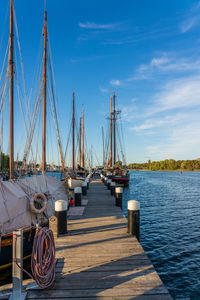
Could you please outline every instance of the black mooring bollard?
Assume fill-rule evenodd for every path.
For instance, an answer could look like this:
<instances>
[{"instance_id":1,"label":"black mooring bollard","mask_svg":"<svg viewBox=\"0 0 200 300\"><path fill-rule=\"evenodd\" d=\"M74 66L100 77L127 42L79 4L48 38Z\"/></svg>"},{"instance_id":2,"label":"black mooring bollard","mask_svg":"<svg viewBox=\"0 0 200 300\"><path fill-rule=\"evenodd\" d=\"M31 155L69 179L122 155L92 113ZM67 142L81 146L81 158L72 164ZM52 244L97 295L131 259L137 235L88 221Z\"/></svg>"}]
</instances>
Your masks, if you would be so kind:
<instances>
[{"instance_id":1,"label":"black mooring bollard","mask_svg":"<svg viewBox=\"0 0 200 300\"><path fill-rule=\"evenodd\" d=\"M139 202L135 200L129 200L128 203L128 233L130 233L133 235L135 235L139 242L140 236L140 202Z\"/></svg>"},{"instance_id":2,"label":"black mooring bollard","mask_svg":"<svg viewBox=\"0 0 200 300\"><path fill-rule=\"evenodd\" d=\"M122 202L123 188L121 187L116 187L115 190L115 198L116 202L115 200L115 205L120 207L122 210Z\"/></svg>"},{"instance_id":3,"label":"black mooring bollard","mask_svg":"<svg viewBox=\"0 0 200 300\"><path fill-rule=\"evenodd\" d=\"M110 190L111 184L111 179L108 179L107 182L107 189Z\"/></svg>"},{"instance_id":4,"label":"black mooring bollard","mask_svg":"<svg viewBox=\"0 0 200 300\"><path fill-rule=\"evenodd\" d=\"M110 191L112 196L116 195L115 194L115 189L116 183L115 182L111 182Z\"/></svg>"},{"instance_id":5,"label":"black mooring bollard","mask_svg":"<svg viewBox=\"0 0 200 300\"><path fill-rule=\"evenodd\" d=\"M68 202L64 200L57 200L55 203L55 216L57 219L57 236L61 234L66 234L67 232L67 212Z\"/></svg>"},{"instance_id":6,"label":"black mooring bollard","mask_svg":"<svg viewBox=\"0 0 200 300\"><path fill-rule=\"evenodd\" d=\"M81 197L82 191L81 187L76 187L74 190L75 205L76 206L81 206Z\"/></svg>"},{"instance_id":7,"label":"black mooring bollard","mask_svg":"<svg viewBox=\"0 0 200 300\"><path fill-rule=\"evenodd\" d=\"M86 181L82 183L82 195L87 195L87 182Z\"/></svg>"}]
</instances>

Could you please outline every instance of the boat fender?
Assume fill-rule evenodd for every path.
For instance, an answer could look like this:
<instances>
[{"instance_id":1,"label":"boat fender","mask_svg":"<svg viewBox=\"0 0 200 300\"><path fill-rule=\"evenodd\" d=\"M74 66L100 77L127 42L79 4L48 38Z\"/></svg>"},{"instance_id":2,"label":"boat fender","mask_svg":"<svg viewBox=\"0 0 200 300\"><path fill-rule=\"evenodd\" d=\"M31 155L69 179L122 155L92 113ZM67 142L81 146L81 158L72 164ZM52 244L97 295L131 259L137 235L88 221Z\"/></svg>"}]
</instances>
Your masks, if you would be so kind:
<instances>
[{"instance_id":1,"label":"boat fender","mask_svg":"<svg viewBox=\"0 0 200 300\"><path fill-rule=\"evenodd\" d=\"M37 193L31 198L30 203L30 207L32 212L36 214L40 214L44 212L47 206L47 200L44 194L38 193ZM35 207L35 202L37 198L41 199L43 202L43 204L41 208L39 209Z\"/></svg>"}]
</instances>

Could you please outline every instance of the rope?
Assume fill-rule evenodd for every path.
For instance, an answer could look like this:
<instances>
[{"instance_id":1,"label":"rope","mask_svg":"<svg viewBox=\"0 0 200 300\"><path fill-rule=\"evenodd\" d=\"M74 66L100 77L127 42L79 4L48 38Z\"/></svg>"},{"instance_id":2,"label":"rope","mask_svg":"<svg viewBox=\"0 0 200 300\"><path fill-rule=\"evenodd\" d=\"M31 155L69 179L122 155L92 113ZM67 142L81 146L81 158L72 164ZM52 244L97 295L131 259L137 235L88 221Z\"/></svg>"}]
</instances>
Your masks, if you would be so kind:
<instances>
[{"instance_id":1,"label":"rope","mask_svg":"<svg viewBox=\"0 0 200 300\"><path fill-rule=\"evenodd\" d=\"M31 263L31 267L32 275L18 264L16 260L16 244L15 247L15 255L14 260L18 267L29 276L34 280L35 280L39 287L43 288L44 289L50 287L54 281L55 277L55 267L56 263L55 254L55 248L54 239L52 231L48 228L47 227L43 227L36 230L33 246L32 252Z\"/></svg>"},{"instance_id":2,"label":"rope","mask_svg":"<svg viewBox=\"0 0 200 300\"><path fill-rule=\"evenodd\" d=\"M33 247L31 262L31 268L33 276L38 285L42 288L46 288L52 285L53 282L55 278L55 266L56 262L55 255L55 247L53 235L52 231L46 227L43 227L36 231Z\"/></svg>"}]
</instances>

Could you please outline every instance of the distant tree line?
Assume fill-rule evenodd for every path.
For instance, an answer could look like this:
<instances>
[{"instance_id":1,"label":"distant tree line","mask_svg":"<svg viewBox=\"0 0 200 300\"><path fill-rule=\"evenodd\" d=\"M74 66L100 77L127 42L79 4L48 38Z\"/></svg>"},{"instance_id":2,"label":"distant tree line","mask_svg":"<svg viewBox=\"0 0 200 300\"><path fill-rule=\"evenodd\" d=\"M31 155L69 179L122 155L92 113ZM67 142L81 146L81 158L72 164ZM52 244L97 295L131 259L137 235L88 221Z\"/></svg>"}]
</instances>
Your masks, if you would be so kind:
<instances>
[{"instance_id":1,"label":"distant tree line","mask_svg":"<svg viewBox=\"0 0 200 300\"><path fill-rule=\"evenodd\" d=\"M5 154L2 152L1 151L0 158L0 166L1 170L8 169L9 167L9 156Z\"/></svg>"},{"instance_id":2,"label":"distant tree line","mask_svg":"<svg viewBox=\"0 0 200 300\"><path fill-rule=\"evenodd\" d=\"M147 163L132 163L128 165L128 169L145 170L157 171L168 170L187 170L191 171L196 170L200 170L200 159L192 160L181 160L167 159L168 160L160 161L152 161L151 163L150 159Z\"/></svg>"}]
</instances>

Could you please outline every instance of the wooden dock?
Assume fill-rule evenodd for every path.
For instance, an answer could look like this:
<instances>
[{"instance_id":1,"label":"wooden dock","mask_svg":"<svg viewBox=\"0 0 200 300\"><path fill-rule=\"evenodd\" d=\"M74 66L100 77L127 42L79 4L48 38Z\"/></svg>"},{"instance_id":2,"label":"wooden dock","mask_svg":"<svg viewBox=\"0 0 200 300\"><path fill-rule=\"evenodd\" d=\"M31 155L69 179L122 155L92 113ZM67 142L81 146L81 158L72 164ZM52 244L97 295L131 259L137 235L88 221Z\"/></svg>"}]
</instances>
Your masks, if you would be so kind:
<instances>
[{"instance_id":1,"label":"wooden dock","mask_svg":"<svg viewBox=\"0 0 200 300\"><path fill-rule=\"evenodd\" d=\"M168 291L165 287L137 239L127 233L127 222L120 208L115 206L115 199L100 181L96 180L91 183L87 194L88 203L82 216L76 216L72 215L68 223L68 235L58 238L56 242L56 254L57 258L56 277L55 283L49 289L43 290L37 287L28 291L27 299L52 299L56 300L61 299L108 299L118 299L163 300L172 299Z\"/></svg>"}]
</instances>

